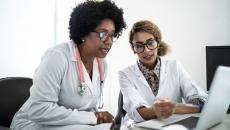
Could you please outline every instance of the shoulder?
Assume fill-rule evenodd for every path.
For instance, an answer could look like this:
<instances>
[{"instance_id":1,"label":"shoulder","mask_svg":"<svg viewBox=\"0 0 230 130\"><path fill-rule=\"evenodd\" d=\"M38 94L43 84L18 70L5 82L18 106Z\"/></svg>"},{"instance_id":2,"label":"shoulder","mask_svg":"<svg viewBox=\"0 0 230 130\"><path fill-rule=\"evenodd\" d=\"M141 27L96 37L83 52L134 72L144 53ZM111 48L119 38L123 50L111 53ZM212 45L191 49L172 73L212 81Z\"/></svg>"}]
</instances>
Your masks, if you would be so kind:
<instances>
[{"instance_id":1,"label":"shoulder","mask_svg":"<svg viewBox=\"0 0 230 130\"><path fill-rule=\"evenodd\" d=\"M70 54L68 49L68 45L65 43L61 44L59 44L48 49L42 57L41 60L41 64L45 65L49 65L52 64L52 66L57 68L60 67L62 68L67 66L70 63L68 63L70 60Z\"/></svg>"},{"instance_id":2,"label":"shoulder","mask_svg":"<svg viewBox=\"0 0 230 130\"><path fill-rule=\"evenodd\" d=\"M160 57L161 62L162 66L172 68L178 68L176 67L181 66L180 62L178 60L166 58L164 57Z\"/></svg>"},{"instance_id":3,"label":"shoulder","mask_svg":"<svg viewBox=\"0 0 230 130\"><path fill-rule=\"evenodd\" d=\"M162 58L162 67L161 65L163 71L169 72L173 75L177 74L181 75L179 74L186 74L187 72L184 68L182 64L177 60L173 59L168 59Z\"/></svg>"},{"instance_id":4,"label":"shoulder","mask_svg":"<svg viewBox=\"0 0 230 130\"><path fill-rule=\"evenodd\" d=\"M134 74L137 70L138 69L137 64L133 64L128 66L124 68L123 67L120 71L119 69L119 74L123 74L121 73L126 74Z\"/></svg>"},{"instance_id":5,"label":"shoulder","mask_svg":"<svg viewBox=\"0 0 230 130\"><path fill-rule=\"evenodd\" d=\"M70 47L69 43L63 43L56 45L52 47L51 47L48 49L47 50L43 56L43 58L46 57L55 58L59 60L69 60L67 59L71 58L71 51L69 45Z\"/></svg>"},{"instance_id":6,"label":"shoulder","mask_svg":"<svg viewBox=\"0 0 230 130\"><path fill-rule=\"evenodd\" d=\"M68 43L62 43L60 44L59 44L48 49L47 52L54 52L58 53L65 54L69 52L70 52L70 50L68 46L69 46Z\"/></svg>"}]
</instances>

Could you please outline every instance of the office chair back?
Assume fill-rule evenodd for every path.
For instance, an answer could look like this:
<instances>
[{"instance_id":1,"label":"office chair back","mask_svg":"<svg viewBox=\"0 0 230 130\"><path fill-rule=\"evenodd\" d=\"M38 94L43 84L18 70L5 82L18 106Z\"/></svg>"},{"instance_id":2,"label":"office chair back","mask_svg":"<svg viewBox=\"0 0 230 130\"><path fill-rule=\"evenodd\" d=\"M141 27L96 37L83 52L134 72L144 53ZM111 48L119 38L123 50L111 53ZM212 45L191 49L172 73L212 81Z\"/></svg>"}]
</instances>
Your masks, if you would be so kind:
<instances>
[{"instance_id":1,"label":"office chair back","mask_svg":"<svg viewBox=\"0 0 230 130\"><path fill-rule=\"evenodd\" d=\"M126 112L123 108L123 96L121 91L120 90L118 101L118 109L117 114L115 118L116 125L115 130L119 130L120 129L122 117L124 117L126 114Z\"/></svg>"},{"instance_id":2,"label":"office chair back","mask_svg":"<svg viewBox=\"0 0 230 130\"><path fill-rule=\"evenodd\" d=\"M20 108L28 98L29 96L29 90L32 85L32 80L31 78L19 77L7 77L9 78L4 78L0 79L0 107L0 126L10 127L11 122L14 115Z\"/></svg>"}]
</instances>

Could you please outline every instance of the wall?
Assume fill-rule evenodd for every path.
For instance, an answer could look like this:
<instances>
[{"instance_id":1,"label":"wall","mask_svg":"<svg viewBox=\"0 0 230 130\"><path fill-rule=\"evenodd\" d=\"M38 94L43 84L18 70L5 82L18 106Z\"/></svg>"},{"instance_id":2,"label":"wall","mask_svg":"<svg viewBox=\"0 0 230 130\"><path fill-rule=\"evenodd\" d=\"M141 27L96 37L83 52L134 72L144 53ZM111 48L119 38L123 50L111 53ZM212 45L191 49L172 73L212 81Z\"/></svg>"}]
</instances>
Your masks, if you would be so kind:
<instances>
[{"instance_id":1,"label":"wall","mask_svg":"<svg viewBox=\"0 0 230 130\"><path fill-rule=\"evenodd\" d=\"M27 0L19 0L21 1L13 0L1 0L0 3L0 78L4 77L15 76L19 76L32 77L33 74L36 67L39 65L41 57L46 49L54 44L54 27L55 29L54 22L54 0L39 0L35 1Z\"/></svg>"}]
</instances>

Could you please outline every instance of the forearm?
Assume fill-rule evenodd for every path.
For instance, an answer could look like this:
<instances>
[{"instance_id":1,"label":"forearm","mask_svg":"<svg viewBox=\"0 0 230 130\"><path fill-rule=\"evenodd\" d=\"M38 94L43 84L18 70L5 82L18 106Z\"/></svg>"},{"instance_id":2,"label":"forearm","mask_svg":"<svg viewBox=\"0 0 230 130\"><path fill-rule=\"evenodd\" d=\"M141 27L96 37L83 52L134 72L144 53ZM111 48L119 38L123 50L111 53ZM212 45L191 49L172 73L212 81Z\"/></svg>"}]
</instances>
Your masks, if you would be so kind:
<instances>
[{"instance_id":1,"label":"forearm","mask_svg":"<svg viewBox=\"0 0 230 130\"><path fill-rule=\"evenodd\" d=\"M29 119L39 124L48 125L64 125L83 124L95 124L97 123L97 119L94 113L95 112L81 111L76 110L78 109L71 110L73 109L68 109L62 106L58 106L58 105L54 103L36 102L37 103L32 103L28 109L28 111L27 109Z\"/></svg>"},{"instance_id":2,"label":"forearm","mask_svg":"<svg viewBox=\"0 0 230 130\"><path fill-rule=\"evenodd\" d=\"M199 107L198 106L190 105L184 104L186 105L180 106L176 106L174 110L174 114L184 114L195 113L199 113L200 111Z\"/></svg>"},{"instance_id":3,"label":"forearm","mask_svg":"<svg viewBox=\"0 0 230 130\"><path fill-rule=\"evenodd\" d=\"M139 113L144 120L148 120L153 119L158 117L156 115L153 108L152 107L148 108L144 107L139 107L141 108L137 108L138 113Z\"/></svg>"}]
</instances>

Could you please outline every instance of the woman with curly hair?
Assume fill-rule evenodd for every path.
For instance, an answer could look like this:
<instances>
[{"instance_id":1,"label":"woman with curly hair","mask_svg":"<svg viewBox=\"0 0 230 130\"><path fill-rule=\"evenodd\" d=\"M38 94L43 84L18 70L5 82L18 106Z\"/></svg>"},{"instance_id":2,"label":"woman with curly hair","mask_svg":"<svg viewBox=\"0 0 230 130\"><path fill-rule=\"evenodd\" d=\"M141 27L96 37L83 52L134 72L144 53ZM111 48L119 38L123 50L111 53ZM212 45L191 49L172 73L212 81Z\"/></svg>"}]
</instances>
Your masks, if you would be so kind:
<instances>
[{"instance_id":1,"label":"woman with curly hair","mask_svg":"<svg viewBox=\"0 0 230 130\"><path fill-rule=\"evenodd\" d=\"M125 68L119 72L119 77L120 85L124 103L123 108L128 113L127 118L123 119L125 120L130 118L136 122L140 122L146 120L157 118L164 119L170 117L174 113L180 114L200 112L202 106L206 100L207 95L191 78L181 65L176 61L167 59L163 56L167 54L169 50L169 46L162 40L162 36L160 30L155 24L147 20L139 21L134 24L130 32L129 39L130 44L133 51L138 57L136 64L129 66ZM182 100L183 98L186 104L182 104Z\"/></svg>"},{"instance_id":2,"label":"woman with curly hair","mask_svg":"<svg viewBox=\"0 0 230 130\"><path fill-rule=\"evenodd\" d=\"M117 6L114 2L108 0L102 1L90 1L92 0L78 4L73 10L69 22L69 31L71 42L60 44L48 50L43 57L41 62L34 75L33 80L33 84L30 90L30 97L15 115L11 125L11 129L16 130L70 130L95 129L98 127L104 125L96 125L103 123L114 123L114 118L108 111L98 111L98 109L103 107L102 95L103 83L105 79L107 71L107 65L104 59L111 47L114 41L121 35L123 30L127 26L123 18L123 10Z\"/></svg>"}]
</instances>

